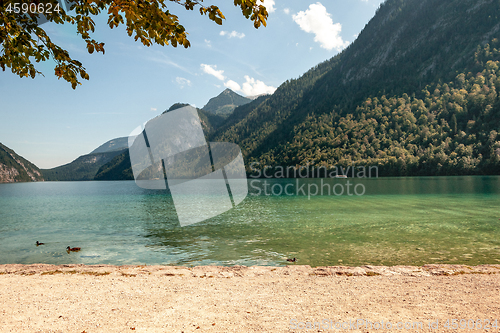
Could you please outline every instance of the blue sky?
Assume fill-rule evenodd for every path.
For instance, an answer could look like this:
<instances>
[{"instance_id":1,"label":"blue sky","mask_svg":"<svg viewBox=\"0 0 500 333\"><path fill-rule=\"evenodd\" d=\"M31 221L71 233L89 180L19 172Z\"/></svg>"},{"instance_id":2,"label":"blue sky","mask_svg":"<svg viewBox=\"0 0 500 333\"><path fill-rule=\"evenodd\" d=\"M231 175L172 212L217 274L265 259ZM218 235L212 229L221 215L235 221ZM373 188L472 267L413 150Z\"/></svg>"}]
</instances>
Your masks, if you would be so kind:
<instances>
[{"instance_id":1,"label":"blue sky","mask_svg":"<svg viewBox=\"0 0 500 333\"><path fill-rule=\"evenodd\" d=\"M332 57L352 42L372 17L383 0L263 0L270 13L267 27L255 29L251 21L245 19L231 1L215 1L227 19L220 26L200 15L197 11L188 12L173 2L170 11L177 15L189 34L191 45L188 49L165 46L144 47L127 35L123 26L111 30L106 24L106 15L96 17L96 31L93 36L97 41L105 43L106 54L88 54L83 40L77 36L74 26L47 23L43 26L54 41L69 51L72 57L82 62L91 78L73 90L68 82L55 78L53 61L37 64L37 69L45 75L34 78L19 78L8 71L0 72L0 142L12 149L41 168L49 168L68 163L113 138L129 135L134 128L157 115L177 102L189 103L201 108L212 98L228 87L242 95L254 95L266 92L270 93L286 80L299 77L313 66Z\"/></svg>"}]
</instances>

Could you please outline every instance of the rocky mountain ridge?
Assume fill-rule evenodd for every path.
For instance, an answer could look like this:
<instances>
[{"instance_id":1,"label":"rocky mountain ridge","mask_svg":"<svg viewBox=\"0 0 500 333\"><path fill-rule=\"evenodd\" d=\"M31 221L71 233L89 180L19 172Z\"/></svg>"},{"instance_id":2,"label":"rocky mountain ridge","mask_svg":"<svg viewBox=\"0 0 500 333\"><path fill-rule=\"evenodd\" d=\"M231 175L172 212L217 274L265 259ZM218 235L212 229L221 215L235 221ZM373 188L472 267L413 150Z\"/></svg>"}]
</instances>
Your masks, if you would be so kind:
<instances>
[{"instance_id":1,"label":"rocky mountain ridge","mask_svg":"<svg viewBox=\"0 0 500 333\"><path fill-rule=\"evenodd\" d=\"M17 154L11 149L0 143L0 183L24 182L29 181L43 181L44 179L40 170L33 164Z\"/></svg>"}]
</instances>

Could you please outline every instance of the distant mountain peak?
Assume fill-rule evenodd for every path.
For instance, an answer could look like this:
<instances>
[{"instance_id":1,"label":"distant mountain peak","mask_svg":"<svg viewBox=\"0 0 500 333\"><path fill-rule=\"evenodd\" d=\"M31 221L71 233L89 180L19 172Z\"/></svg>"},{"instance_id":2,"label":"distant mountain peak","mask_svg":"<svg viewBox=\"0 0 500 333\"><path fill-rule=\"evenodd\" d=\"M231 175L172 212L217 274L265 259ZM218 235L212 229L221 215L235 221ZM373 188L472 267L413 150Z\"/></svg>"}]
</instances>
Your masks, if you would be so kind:
<instances>
[{"instance_id":1,"label":"distant mountain peak","mask_svg":"<svg viewBox=\"0 0 500 333\"><path fill-rule=\"evenodd\" d=\"M120 151L128 148L128 137L119 137L121 138L116 138L108 141L100 146L89 154L104 153L116 151Z\"/></svg>"},{"instance_id":2,"label":"distant mountain peak","mask_svg":"<svg viewBox=\"0 0 500 333\"><path fill-rule=\"evenodd\" d=\"M218 96L210 99L209 102L201 109L207 112L225 117L229 116L233 112L235 108L239 106L244 105L252 101L251 99L242 96L236 93L227 87L225 90L221 92Z\"/></svg>"}]
</instances>

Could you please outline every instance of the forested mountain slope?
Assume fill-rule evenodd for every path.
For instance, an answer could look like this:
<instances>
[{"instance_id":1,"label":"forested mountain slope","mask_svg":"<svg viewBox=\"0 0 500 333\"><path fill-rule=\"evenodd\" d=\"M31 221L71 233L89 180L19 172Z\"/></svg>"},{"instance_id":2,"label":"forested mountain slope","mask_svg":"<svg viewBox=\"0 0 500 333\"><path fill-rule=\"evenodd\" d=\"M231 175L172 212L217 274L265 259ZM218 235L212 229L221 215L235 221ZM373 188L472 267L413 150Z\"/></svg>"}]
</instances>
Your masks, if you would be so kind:
<instances>
[{"instance_id":1,"label":"forested mountain slope","mask_svg":"<svg viewBox=\"0 0 500 333\"><path fill-rule=\"evenodd\" d=\"M213 134L212 141L228 141L238 143L245 154L247 165L257 160L262 165L302 165L314 161L315 165L379 165L383 175L499 174L498 156L500 124L500 105L497 92L500 87L498 80L500 24L500 2L496 0L388 0L383 4L355 42L337 56L315 67L298 79L286 81L274 94L252 110L242 119L228 127L224 126Z\"/></svg>"},{"instance_id":2,"label":"forested mountain slope","mask_svg":"<svg viewBox=\"0 0 500 333\"><path fill-rule=\"evenodd\" d=\"M500 0L387 0L360 34L356 41L337 56L316 66L297 79L287 80L270 96L264 96L237 108L226 120L200 110L200 116L209 141L225 141L239 144L244 154L247 167L253 162L259 162L261 166L303 166L309 163L318 166L379 166L380 176L426 175L500 174L500 104L498 92L500 88ZM131 177L130 166L123 154L101 167L100 179Z\"/></svg>"},{"instance_id":3,"label":"forested mountain slope","mask_svg":"<svg viewBox=\"0 0 500 333\"><path fill-rule=\"evenodd\" d=\"M128 151L128 148L124 149L100 153L92 153L85 155L79 157L70 163L50 169L43 169L42 172L46 181L82 181L93 180L100 167L110 161L116 156L124 152Z\"/></svg>"}]
</instances>

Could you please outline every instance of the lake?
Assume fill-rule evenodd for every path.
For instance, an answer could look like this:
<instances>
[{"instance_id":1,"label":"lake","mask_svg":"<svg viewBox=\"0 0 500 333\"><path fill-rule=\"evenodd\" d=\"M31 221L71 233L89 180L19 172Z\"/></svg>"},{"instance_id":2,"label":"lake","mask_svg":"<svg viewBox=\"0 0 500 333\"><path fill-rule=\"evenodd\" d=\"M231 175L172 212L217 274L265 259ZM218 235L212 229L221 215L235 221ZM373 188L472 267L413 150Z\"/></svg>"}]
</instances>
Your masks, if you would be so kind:
<instances>
[{"instance_id":1,"label":"lake","mask_svg":"<svg viewBox=\"0 0 500 333\"><path fill-rule=\"evenodd\" d=\"M132 181L100 182L52 182L0 184L0 263L105 264L220 265L287 265L286 258L298 258L297 264L316 265L420 265L430 263L465 264L500 264L500 177L467 176L463 177L420 177L364 179L249 179L249 195L240 205L214 218L180 228L172 198L167 192L141 189ZM66 253L66 246L83 248L80 252ZM36 241L45 242L43 246L35 246Z\"/></svg>"}]
</instances>

